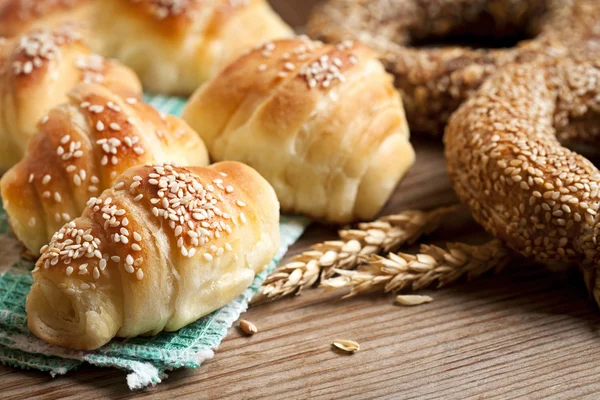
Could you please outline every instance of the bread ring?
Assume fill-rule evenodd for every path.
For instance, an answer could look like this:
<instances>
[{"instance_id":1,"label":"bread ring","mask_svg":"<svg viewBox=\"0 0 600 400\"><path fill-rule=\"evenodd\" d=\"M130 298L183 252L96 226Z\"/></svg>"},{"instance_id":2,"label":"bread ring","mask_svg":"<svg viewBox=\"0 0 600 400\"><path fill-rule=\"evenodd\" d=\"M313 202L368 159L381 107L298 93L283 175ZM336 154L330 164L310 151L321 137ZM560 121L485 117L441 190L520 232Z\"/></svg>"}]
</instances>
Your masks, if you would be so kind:
<instances>
[{"instance_id":1,"label":"bread ring","mask_svg":"<svg viewBox=\"0 0 600 400\"><path fill-rule=\"evenodd\" d=\"M598 242L600 234L600 171L584 157L562 146L557 138L564 135L577 136L584 132L587 139L600 138L600 60L597 55L600 48L600 40L583 42L577 50L554 48L530 62L505 66L485 82L476 94L466 101L450 119L445 134L447 165L454 188L462 201L468 204L476 220L490 233L506 242L510 247L526 256L542 262L554 261L582 264L589 287L600 305L600 280L596 278L596 266L600 260Z\"/></svg>"},{"instance_id":2,"label":"bread ring","mask_svg":"<svg viewBox=\"0 0 600 400\"><path fill-rule=\"evenodd\" d=\"M312 36L326 41L359 40L369 45L382 53L386 67L396 78L395 84L401 91L411 132L441 135L448 118L454 110L488 78L498 67L519 60L522 46L500 49L473 49L465 47L452 47L432 48L419 45L425 41L437 42L455 38L479 38L491 43L506 42L506 38L514 42L521 37L536 37L535 41L565 42L578 40L600 16L600 2L595 0L407 0L329 0L313 12L308 29Z\"/></svg>"}]
</instances>

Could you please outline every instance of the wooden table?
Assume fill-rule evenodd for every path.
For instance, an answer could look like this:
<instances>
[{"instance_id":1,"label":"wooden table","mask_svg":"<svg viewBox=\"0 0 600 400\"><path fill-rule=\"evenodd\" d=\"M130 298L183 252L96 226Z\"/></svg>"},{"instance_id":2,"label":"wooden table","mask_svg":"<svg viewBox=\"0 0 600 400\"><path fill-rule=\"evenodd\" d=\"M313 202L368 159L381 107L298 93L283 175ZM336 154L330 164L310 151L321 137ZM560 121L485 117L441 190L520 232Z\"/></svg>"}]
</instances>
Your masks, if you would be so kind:
<instances>
[{"instance_id":1,"label":"wooden table","mask_svg":"<svg viewBox=\"0 0 600 400\"><path fill-rule=\"evenodd\" d=\"M301 296L251 308L243 317L257 324L260 332L249 339L233 328L214 358L197 370L180 370L170 373L168 379L154 388L132 393L126 388L124 371L86 367L62 377L52 379L47 374L0 367L0 398L12 399L55 398L127 398L140 396L201 399L220 398L329 399L333 398L474 399L507 398L597 398L600 387L600 313L589 298L577 272L551 272L539 267L515 263L500 276L486 276L474 282L465 282L437 291L424 291L436 299L432 303L410 308L393 305L393 296L373 295L341 300L341 293L310 290ZM412 207L427 208L456 201L445 172L441 143L417 140L418 162L397 190L385 213ZM462 240L476 242L488 238L464 211L450 219L438 234L424 241ZM315 225L289 253L300 252L312 243L333 237L335 231ZM361 343L361 350L352 356L332 351L330 342L337 338L351 338Z\"/></svg>"},{"instance_id":2,"label":"wooden table","mask_svg":"<svg viewBox=\"0 0 600 400\"><path fill-rule=\"evenodd\" d=\"M600 312L589 298L577 272L550 272L538 266L515 263L501 276L486 276L474 282L464 282L439 291L424 291L436 298L433 303L411 308L393 305L393 296L371 295L341 301L341 293L311 290L298 297L255 307L243 316L257 325L260 332L249 339L233 328L214 358L198 369L174 371L162 384L144 391L130 392L125 385L125 372L87 367L53 380L47 374L0 367L0 398L12 399L55 398L125 398L138 397L207 399L224 397L244 399L263 398L285 399L378 398L426 399L555 398L567 399L600 398ZM384 214L409 208L430 208L456 201L446 175L441 144L437 141L415 140L419 161L398 188ZM436 243L446 240L480 242L488 238L464 210L450 219L438 233L425 242ZM274 1L278 10L293 24L302 24L312 0L290 1ZM314 225L289 253L298 253L313 243L335 237L335 229ZM341 354L330 349L335 338L352 338L361 344L361 351L352 355Z\"/></svg>"}]
</instances>

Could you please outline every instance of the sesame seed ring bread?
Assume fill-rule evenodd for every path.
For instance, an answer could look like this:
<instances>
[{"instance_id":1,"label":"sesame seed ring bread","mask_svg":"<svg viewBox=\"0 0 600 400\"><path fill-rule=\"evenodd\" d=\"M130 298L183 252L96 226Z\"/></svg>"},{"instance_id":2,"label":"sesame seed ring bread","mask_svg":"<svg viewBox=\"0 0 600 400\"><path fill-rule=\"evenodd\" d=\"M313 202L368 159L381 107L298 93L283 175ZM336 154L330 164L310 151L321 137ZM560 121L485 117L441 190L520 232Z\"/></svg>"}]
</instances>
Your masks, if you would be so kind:
<instances>
[{"instance_id":1,"label":"sesame seed ring bread","mask_svg":"<svg viewBox=\"0 0 600 400\"><path fill-rule=\"evenodd\" d=\"M590 32L590 40L567 47L547 47L546 52L526 63L517 63L504 66L488 79L474 95L467 100L449 120L445 135L447 165L454 188L462 201L468 204L476 220L491 233L525 256L544 262L577 263L583 267L588 285L596 300L600 305L600 281L595 268L600 260L598 241L600 233L600 171L584 157L562 146L558 138L582 137L597 144L600 134L600 40L591 38L597 32Z\"/></svg>"},{"instance_id":2,"label":"sesame seed ring bread","mask_svg":"<svg viewBox=\"0 0 600 400\"><path fill-rule=\"evenodd\" d=\"M598 0L328 0L313 12L308 28L310 36L330 42L336 42L349 39L362 41L380 52L386 68L395 76L395 84L400 90L412 132L441 136L449 115L500 66L521 60L523 41L516 47L494 49L475 49L467 47L431 47L420 44L428 41L433 43L455 38L483 38L485 43L496 44L511 38L515 41L522 37L535 37L534 42L565 42L574 40L600 17Z\"/></svg>"},{"instance_id":3,"label":"sesame seed ring bread","mask_svg":"<svg viewBox=\"0 0 600 400\"><path fill-rule=\"evenodd\" d=\"M381 209L415 158L400 96L392 84L392 78L384 69L375 52L363 45L348 44L333 46L299 37L269 42L234 61L219 74L198 89L186 106L182 117L203 137L213 160L237 160L252 166L273 185L284 211L305 214L322 221L343 223L358 219L372 219Z\"/></svg>"}]
</instances>

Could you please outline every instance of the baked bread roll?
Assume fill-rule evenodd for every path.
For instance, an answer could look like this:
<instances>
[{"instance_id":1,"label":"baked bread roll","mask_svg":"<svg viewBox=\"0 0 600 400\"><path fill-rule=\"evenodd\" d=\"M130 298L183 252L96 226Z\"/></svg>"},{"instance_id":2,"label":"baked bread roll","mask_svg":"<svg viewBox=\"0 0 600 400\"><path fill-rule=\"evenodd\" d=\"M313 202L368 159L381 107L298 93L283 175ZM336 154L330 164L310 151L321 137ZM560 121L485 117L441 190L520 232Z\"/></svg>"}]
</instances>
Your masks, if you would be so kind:
<instances>
[{"instance_id":1,"label":"baked bread roll","mask_svg":"<svg viewBox=\"0 0 600 400\"><path fill-rule=\"evenodd\" d=\"M92 53L80 40L78 34L70 28L64 27L53 30L39 30L0 44L0 143L0 173L4 172L23 157L30 139L37 132L37 124L52 107L67 101L67 92L80 82L95 83L101 84L125 96L139 97L141 93L141 85L134 72L114 61L110 61Z\"/></svg>"},{"instance_id":2,"label":"baked bread roll","mask_svg":"<svg viewBox=\"0 0 600 400\"><path fill-rule=\"evenodd\" d=\"M33 254L39 254L40 247L48 242L54 233L67 222L81 214L89 197L98 195L105 189L113 185L117 176L130 167L147 163L175 161L192 165L206 165L208 161L207 151L201 139L185 122L173 116L163 115L134 97L123 98L102 86L90 84L81 84L68 94L68 102L51 110L47 119L40 124L40 133L31 140L26 157L3 176L0 185L3 202L13 231L16 235Z\"/></svg>"},{"instance_id":3,"label":"baked bread roll","mask_svg":"<svg viewBox=\"0 0 600 400\"><path fill-rule=\"evenodd\" d=\"M75 349L88 350L100 347L115 337L131 337L139 335L153 335L163 330L175 331L226 304L242 293L277 253L279 242L279 209L274 191L256 171L241 163L224 162L206 168L196 167L183 168L161 165L131 168L122 175L114 187L91 199L82 216L65 225L45 248L33 272L34 283L27 298L26 307L29 328L35 335L52 344Z\"/></svg>"},{"instance_id":4,"label":"baked bread roll","mask_svg":"<svg viewBox=\"0 0 600 400\"><path fill-rule=\"evenodd\" d=\"M8 37L17 36L34 29L43 28L53 28L61 26L66 22L73 23L79 25L82 23L86 24L92 17L96 3L101 3L101 1L95 0L0 0L0 36Z\"/></svg>"},{"instance_id":5,"label":"baked bread roll","mask_svg":"<svg viewBox=\"0 0 600 400\"><path fill-rule=\"evenodd\" d=\"M91 47L104 56L117 58L137 72L148 91L167 94L189 95L202 83L217 73L223 66L246 50L270 39L290 36L294 33L272 10L266 0L215 0L211 1L195 0L173 1L145 0L103 0L91 24Z\"/></svg>"},{"instance_id":6,"label":"baked bread roll","mask_svg":"<svg viewBox=\"0 0 600 400\"><path fill-rule=\"evenodd\" d=\"M400 97L375 53L364 46L347 43L334 47L301 38L270 42L235 61L195 93L185 108L183 118L203 137L213 160L239 160L255 168L273 185L284 212L299 212L320 220L343 223L356 219L371 220L386 202L398 182L414 161L414 153L409 141L409 132Z\"/></svg>"}]
</instances>

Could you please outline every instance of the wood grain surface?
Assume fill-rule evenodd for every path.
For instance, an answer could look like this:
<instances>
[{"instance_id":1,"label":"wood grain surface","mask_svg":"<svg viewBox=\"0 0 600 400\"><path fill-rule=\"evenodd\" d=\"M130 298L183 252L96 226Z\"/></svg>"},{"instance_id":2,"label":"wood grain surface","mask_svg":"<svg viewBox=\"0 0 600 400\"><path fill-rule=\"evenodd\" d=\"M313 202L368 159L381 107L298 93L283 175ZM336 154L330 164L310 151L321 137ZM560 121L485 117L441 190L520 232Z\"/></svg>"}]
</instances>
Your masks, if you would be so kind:
<instances>
[{"instance_id":1,"label":"wood grain surface","mask_svg":"<svg viewBox=\"0 0 600 400\"><path fill-rule=\"evenodd\" d=\"M567 399L598 398L600 390L600 313L590 299L577 271L551 272L538 266L515 261L501 276L486 276L474 282L463 282L438 291L422 291L434 297L434 302L416 307L401 307L393 304L393 296L371 295L345 300L339 299L343 293L311 290L298 297L253 307L243 316L258 326L259 333L247 338L234 326L214 358L198 369L174 371L160 386L132 393L126 388L124 371L86 367L55 380L44 373L0 367L0 399L110 398L117 399L136 397L212 399L217 398L327 399L340 398L458 399L553 398ZM430 208L455 201L444 167L441 144L417 139L418 162L396 191L385 213L412 207ZM448 220L440 232L424 241L432 243L461 239L474 244L488 238L464 211ZM289 254L301 251L314 242L333 237L334 232L330 227L313 226ZM349 338L360 342L361 350L353 355L340 354L330 347L335 338Z\"/></svg>"},{"instance_id":2,"label":"wood grain surface","mask_svg":"<svg viewBox=\"0 0 600 400\"><path fill-rule=\"evenodd\" d=\"M393 305L393 296L373 295L341 300L342 293L311 290L298 297L251 308L243 317L257 325L260 332L249 338L233 327L214 358L198 369L174 371L160 386L132 393L126 388L124 371L86 367L54 380L44 373L0 367L0 399L106 398L119 399L140 397L209 399L218 398L247 399L263 398L282 399L368 399L459 399L554 398L567 399L600 398L600 312L590 300L577 271L553 272L525 262L513 262L502 275L485 277L473 282L463 282L438 291L422 291L434 297L434 302L411 308ZM416 139L417 163L399 187L383 213L389 213L409 208L425 209L456 202L446 174L441 143ZM464 210L448 220L440 231L424 242L439 243L448 240L476 243L489 239ZM294 25L302 24L312 0L274 1L277 9ZM290 255L304 250L312 243L334 237L335 231L332 227L313 226L291 250ZM335 338L348 338L359 342L362 350L352 355L341 354L330 347Z\"/></svg>"}]
</instances>

